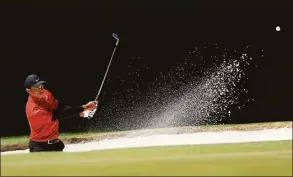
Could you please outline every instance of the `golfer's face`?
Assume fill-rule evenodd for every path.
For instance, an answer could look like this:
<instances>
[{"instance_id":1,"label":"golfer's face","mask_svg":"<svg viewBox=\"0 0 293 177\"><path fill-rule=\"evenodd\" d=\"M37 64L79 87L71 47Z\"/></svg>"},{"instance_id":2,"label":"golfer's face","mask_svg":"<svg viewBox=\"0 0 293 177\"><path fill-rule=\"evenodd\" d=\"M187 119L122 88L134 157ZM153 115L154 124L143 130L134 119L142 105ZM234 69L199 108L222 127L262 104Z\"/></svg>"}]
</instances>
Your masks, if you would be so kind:
<instances>
[{"instance_id":1,"label":"golfer's face","mask_svg":"<svg viewBox=\"0 0 293 177\"><path fill-rule=\"evenodd\" d=\"M41 93L41 95L44 91L44 86L42 85L38 86L40 87L35 88L31 88L31 92L36 93Z\"/></svg>"}]
</instances>

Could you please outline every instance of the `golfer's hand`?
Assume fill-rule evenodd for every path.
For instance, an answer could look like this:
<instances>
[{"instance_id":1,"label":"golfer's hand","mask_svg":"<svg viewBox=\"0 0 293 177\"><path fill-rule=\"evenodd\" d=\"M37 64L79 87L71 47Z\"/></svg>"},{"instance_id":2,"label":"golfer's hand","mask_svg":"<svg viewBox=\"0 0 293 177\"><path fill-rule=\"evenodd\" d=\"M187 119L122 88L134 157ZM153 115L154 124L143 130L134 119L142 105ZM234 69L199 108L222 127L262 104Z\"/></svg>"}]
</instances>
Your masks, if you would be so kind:
<instances>
[{"instance_id":1,"label":"golfer's hand","mask_svg":"<svg viewBox=\"0 0 293 177\"><path fill-rule=\"evenodd\" d=\"M94 115L97 109L95 107L95 109L91 111L87 110L86 110L81 113L80 112L80 117L91 119Z\"/></svg>"},{"instance_id":2,"label":"golfer's hand","mask_svg":"<svg viewBox=\"0 0 293 177\"><path fill-rule=\"evenodd\" d=\"M92 111L97 107L98 101L90 101L90 102L82 106L84 109L84 111Z\"/></svg>"}]
</instances>

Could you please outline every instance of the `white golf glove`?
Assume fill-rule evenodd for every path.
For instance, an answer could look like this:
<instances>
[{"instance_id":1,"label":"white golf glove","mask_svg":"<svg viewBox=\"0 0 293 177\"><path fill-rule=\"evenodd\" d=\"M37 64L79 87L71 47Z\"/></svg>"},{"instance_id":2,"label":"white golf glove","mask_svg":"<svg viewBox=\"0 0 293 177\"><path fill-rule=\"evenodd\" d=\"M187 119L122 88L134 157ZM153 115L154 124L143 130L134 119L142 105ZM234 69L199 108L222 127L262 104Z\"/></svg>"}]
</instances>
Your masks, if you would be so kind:
<instances>
[{"instance_id":1,"label":"white golf glove","mask_svg":"<svg viewBox=\"0 0 293 177\"><path fill-rule=\"evenodd\" d=\"M95 108L94 110L90 111L87 110L83 112L85 118L91 119L94 115L97 109Z\"/></svg>"}]
</instances>

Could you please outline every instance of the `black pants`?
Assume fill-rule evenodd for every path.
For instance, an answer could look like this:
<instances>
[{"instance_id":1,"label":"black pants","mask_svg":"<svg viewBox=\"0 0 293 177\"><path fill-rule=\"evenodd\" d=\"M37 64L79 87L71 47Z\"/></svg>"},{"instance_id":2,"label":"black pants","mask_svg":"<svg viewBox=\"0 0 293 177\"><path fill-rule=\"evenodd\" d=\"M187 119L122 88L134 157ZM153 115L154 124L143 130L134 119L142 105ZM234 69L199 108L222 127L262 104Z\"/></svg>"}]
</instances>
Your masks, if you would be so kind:
<instances>
[{"instance_id":1,"label":"black pants","mask_svg":"<svg viewBox=\"0 0 293 177\"><path fill-rule=\"evenodd\" d=\"M29 144L29 151L32 152L38 152L55 151L63 151L63 150L65 146L63 142L60 140L58 139L52 142L50 142L50 144L47 142L39 142L31 141L30 139Z\"/></svg>"}]
</instances>

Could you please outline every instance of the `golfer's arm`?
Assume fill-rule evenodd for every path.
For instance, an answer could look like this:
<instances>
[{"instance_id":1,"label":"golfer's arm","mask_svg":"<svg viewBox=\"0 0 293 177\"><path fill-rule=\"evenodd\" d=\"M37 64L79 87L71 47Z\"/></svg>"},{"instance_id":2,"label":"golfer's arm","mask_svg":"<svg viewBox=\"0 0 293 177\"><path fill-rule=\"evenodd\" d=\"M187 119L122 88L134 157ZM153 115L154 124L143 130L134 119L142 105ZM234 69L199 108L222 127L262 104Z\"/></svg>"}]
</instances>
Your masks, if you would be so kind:
<instances>
[{"instance_id":1,"label":"golfer's arm","mask_svg":"<svg viewBox=\"0 0 293 177\"><path fill-rule=\"evenodd\" d=\"M59 103L58 107L53 112L53 120L60 119L64 119L70 117L80 117L79 114L79 113L84 111L84 108L81 106L76 107L72 107L65 105L61 103Z\"/></svg>"}]
</instances>

